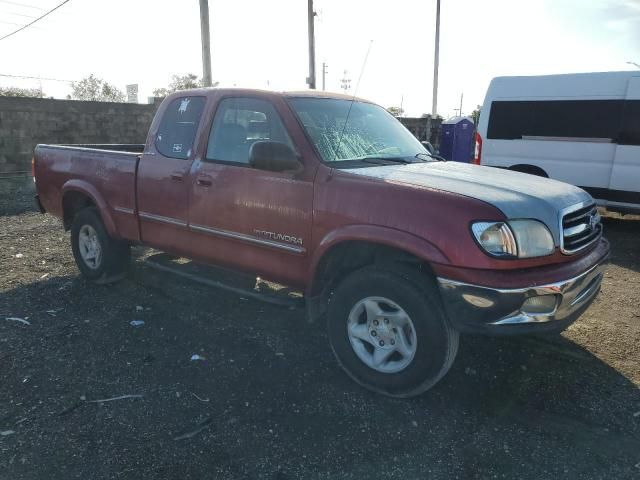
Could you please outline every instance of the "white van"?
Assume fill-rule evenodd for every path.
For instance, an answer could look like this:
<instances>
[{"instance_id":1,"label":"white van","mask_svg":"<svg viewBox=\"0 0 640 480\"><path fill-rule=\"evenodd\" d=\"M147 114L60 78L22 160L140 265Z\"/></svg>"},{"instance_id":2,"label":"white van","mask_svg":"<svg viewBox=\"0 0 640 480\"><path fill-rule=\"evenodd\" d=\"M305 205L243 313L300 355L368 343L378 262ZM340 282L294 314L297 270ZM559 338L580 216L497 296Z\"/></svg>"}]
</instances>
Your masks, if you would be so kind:
<instances>
[{"instance_id":1,"label":"white van","mask_svg":"<svg viewBox=\"0 0 640 480\"><path fill-rule=\"evenodd\" d=\"M511 169L561 180L579 186L591 193L599 205L611 210L629 213L640 213L640 75L640 71L591 73L520 77L496 77L490 83L481 112L477 133L474 163Z\"/></svg>"}]
</instances>

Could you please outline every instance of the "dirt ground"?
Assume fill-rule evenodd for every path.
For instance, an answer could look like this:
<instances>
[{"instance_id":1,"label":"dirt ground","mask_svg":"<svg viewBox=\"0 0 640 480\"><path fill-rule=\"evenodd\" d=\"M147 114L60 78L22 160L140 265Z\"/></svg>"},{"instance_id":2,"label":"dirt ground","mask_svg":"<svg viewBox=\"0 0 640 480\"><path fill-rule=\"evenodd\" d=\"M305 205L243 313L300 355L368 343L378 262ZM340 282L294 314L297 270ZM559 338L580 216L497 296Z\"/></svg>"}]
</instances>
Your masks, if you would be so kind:
<instances>
[{"instance_id":1,"label":"dirt ground","mask_svg":"<svg viewBox=\"0 0 640 480\"><path fill-rule=\"evenodd\" d=\"M640 217L606 217L606 234L613 244L613 256L600 295L588 312L562 336L506 338L463 337L454 368L436 388L415 400L392 400L362 390L342 372L332 357L322 325L307 326L302 311L273 306L173 278L136 262L128 279L111 286L94 286L79 277L70 251L69 238L56 218L34 212L28 195L0 195L0 479L280 479L494 479L628 479L640 477ZM98 403L97 401L125 395L140 396ZM131 320L144 320L144 326L132 327ZM206 360L190 361L195 353Z\"/></svg>"}]
</instances>

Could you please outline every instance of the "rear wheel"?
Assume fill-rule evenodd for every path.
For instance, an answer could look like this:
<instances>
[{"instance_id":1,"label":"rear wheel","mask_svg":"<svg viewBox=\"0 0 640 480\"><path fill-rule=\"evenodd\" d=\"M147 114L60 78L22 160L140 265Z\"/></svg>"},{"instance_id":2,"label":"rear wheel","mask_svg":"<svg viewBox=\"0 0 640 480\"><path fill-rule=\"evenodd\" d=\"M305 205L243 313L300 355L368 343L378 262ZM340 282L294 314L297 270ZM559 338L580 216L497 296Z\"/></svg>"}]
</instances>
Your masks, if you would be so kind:
<instances>
[{"instance_id":1,"label":"rear wheel","mask_svg":"<svg viewBox=\"0 0 640 480\"><path fill-rule=\"evenodd\" d=\"M98 212L93 206L81 210L74 217L71 230L71 241L73 254L77 265L83 276L97 283L107 283L121 279L124 275L130 259L130 250L128 244L113 238L109 236Z\"/></svg>"},{"instance_id":2,"label":"rear wheel","mask_svg":"<svg viewBox=\"0 0 640 480\"><path fill-rule=\"evenodd\" d=\"M437 289L428 279L412 271L381 269L377 267L366 267L351 274L342 281L335 291L330 302L328 316L328 328L331 345L338 362L355 381L368 389L394 397L408 397L417 395L429 389L443 377L451 366L457 352L459 334L449 324L443 313Z\"/></svg>"}]
</instances>

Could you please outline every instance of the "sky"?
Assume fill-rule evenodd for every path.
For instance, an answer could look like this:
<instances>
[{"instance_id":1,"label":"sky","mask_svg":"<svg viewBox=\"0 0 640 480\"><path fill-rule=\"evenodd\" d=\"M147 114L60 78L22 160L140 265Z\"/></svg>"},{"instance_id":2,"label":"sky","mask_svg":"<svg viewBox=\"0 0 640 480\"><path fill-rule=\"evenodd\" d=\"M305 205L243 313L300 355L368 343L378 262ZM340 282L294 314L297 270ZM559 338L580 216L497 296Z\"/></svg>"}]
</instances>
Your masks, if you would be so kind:
<instances>
[{"instance_id":1,"label":"sky","mask_svg":"<svg viewBox=\"0 0 640 480\"><path fill-rule=\"evenodd\" d=\"M640 0L442 0L438 113L447 118L456 114L463 93L463 114L468 114L482 102L490 80L495 76L631 70L630 61L640 63ZM139 101L144 103L154 88L167 86L173 74L202 73L198 0L72 0L33 26L0 41L0 85L38 88L41 81L1 76L12 75L77 80L93 73L123 90L127 84L139 84ZM340 91L342 77L352 79L350 92L388 107L401 105L409 117L431 112L436 0L315 0L317 85L322 87L322 62L327 63L326 90ZM211 32L212 76L220 85L285 90L305 89L308 72L307 0L209 0ZM0 38L59 4L62 0L0 0ZM71 91L68 81L41 80L44 93L62 99Z\"/></svg>"}]
</instances>

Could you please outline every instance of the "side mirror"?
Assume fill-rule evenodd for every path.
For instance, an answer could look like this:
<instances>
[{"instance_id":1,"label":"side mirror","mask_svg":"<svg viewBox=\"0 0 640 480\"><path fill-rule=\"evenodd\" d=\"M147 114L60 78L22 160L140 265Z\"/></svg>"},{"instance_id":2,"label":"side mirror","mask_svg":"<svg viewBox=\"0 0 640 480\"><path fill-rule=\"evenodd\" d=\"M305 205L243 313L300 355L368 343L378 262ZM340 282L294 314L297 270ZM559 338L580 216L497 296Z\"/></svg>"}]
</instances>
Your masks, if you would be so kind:
<instances>
[{"instance_id":1,"label":"side mirror","mask_svg":"<svg viewBox=\"0 0 640 480\"><path fill-rule=\"evenodd\" d=\"M435 148L430 142L426 141L421 141L422 144L425 148L430 154L439 154L439 151L435 149Z\"/></svg>"},{"instance_id":2,"label":"side mirror","mask_svg":"<svg viewBox=\"0 0 640 480\"><path fill-rule=\"evenodd\" d=\"M254 168L264 170L276 172L293 171L297 170L302 166L297 155L291 147L285 143L273 141L256 141L251 147L249 151L249 165Z\"/></svg>"}]
</instances>

